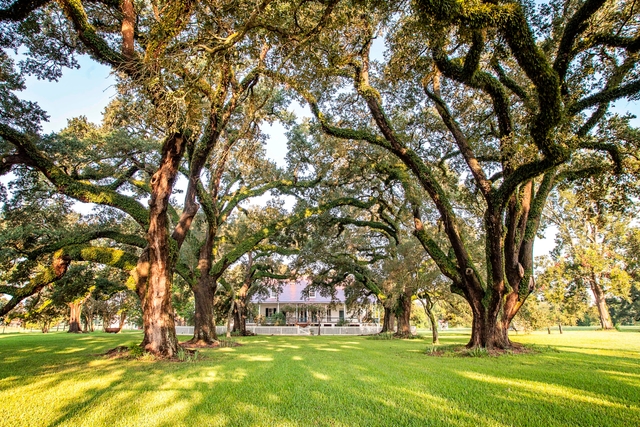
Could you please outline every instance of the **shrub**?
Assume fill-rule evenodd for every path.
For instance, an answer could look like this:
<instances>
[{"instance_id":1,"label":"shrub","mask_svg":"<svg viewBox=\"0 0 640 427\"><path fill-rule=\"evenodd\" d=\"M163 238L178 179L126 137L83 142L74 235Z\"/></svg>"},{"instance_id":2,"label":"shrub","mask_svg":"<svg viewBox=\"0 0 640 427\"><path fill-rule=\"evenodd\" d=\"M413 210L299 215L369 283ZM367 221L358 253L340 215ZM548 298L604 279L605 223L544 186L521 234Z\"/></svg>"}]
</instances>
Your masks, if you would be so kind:
<instances>
[{"instance_id":1,"label":"shrub","mask_svg":"<svg viewBox=\"0 0 640 427\"><path fill-rule=\"evenodd\" d=\"M286 318L283 312L276 312L272 317L272 321L273 321L275 326L281 326L286 324Z\"/></svg>"},{"instance_id":2,"label":"shrub","mask_svg":"<svg viewBox=\"0 0 640 427\"><path fill-rule=\"evenodd\" d=\"M178 359L180 362L184 362L185 361L187 356L185 351L183 347L179 347L177 352L176 355Z\"/></svg>"},{"instance_id":3,"label":"shrub","mask_svg":"<svg viewBox=\"0 0 640 427\"><path fill-rule=\"evenodd\" d=\"M463 355L470 357L485 357L489 356L489 354L486 348L480 347L475 347L475 348L467 350Z\"/></svg>"},{"instance_id":4,"label":"shrub","mask_svg":"<svg viewBox=\"0 0 640 427\"><path fill-rule=\"evenodd\" d=\"M233 339L232 338L220 337L218 340L219 346L220 348L227 347L233 347L236 345L236 341Z\"/></svg>"},{"instance_id":5,"label":"shrub","mask_svg":"<svg viewBox=\"0 0 640 427\"><path fill-rule=\"evenodd\" d=\"M143 357L145 353L144 350L140 345L136 344L131 344L129 347L129 354L132 358L139 359Z\"/></svg>"}]
</instances>

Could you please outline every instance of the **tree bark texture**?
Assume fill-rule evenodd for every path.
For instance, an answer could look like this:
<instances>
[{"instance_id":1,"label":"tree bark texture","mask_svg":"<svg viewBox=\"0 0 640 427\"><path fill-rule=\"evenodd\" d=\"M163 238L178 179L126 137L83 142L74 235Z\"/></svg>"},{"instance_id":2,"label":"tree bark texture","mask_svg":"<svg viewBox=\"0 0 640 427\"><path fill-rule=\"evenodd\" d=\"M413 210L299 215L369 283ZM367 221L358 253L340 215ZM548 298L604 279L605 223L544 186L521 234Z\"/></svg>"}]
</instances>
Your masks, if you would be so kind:
<instances>
[{"instance_id":1,"label":"tree bark texture","mask_svg":"<svg viewBox=\"0 0 640 427\"><path fill-rule=\"evenodd\" d=\"M391 307L383 306L384 310L384 317L383 326L381 332L381 333L390 332L394 332L395 326L395 315Z\"/></svg>"},{"instance_id":2,"label":"tree bark texture","mask_svg":"<svg viewBox=\"0 0 640 427\"><path fill-rule=\"evenodd\" d=\"M123 329L127 315L124 311L120 314L119 319L119 327L118 325L119 332Z\"/></svg>"},{"instance_id":3,"label":"tree bark texture","mask_svg":"<svg viewBox=\"0 0 640 427\"><path fill-rule=\"evenodd\" d=\"M253 274L252 270L253 264L253 256L251 250L248 253L248 259L247 274L246 274L241 287L238 292L236 304L236 319L234 323L234 330L238 330L243 337L247 335L246 325L247 311L247 305L249 297L249 291L253 282ZM285 324L286 322L286 316L285 318Z\"/></svg>"},{"instance_id":4,"label":"tree bark texture","mask_svg":"<svg viewBox=\"0 0 640 427\"><path fill-rule=\"evenodd\" d=\"M606 301L604 292L601 286L594 277L592 278L590 286L592 290L595 300L598 311L602 329L607 330L613 329L613 325L608 308Z\"/></svg>"},{"instance_id":5,"label":"tree bark texture","mask_svg":"<svg viewBox=\"0 0 640 427\"><path fill-rule=\"evenodd\" d=\"M243 337L247 335L246 323L247 313L247 302L248 298L247 291L244 287L240 289L236 305L236 317L235 322L237 322L237 330L234 322L234 331L238 331Z\"/></svg>"},{"instance_id":6,"label":"tree bark texture","mask_svg":"<svg viewBox=\"0 0 640 427\"><path fill-rule=\"evenodd\" d=\"M204 244L200 247L198 267L199 275L198 280L193 290L195 303L195 317L194 336L191 341L193 343L200 343L211 344L217 341L216 327L214 313L214 297L217 285L217 278L211 277L209 272L211 267L211 255L213 247L213 236L216 234L208 230Z\"/></svg>"},{"instance_id":7,"label":"tree bark texture","mask_svg":"<svg viewBox=\"0 0 640 427\"><path fill-rule=\"evenodd\" d=\"M138 263L137 271L138 275L137 292L142 304L144 337L142 345L145 350L160 357L173 357L178 348L171 298L171 290L174 267L177 256L177 244L169 235L169 221L167 213L170 198L178 171L178 167L186 146L185 138L179 134L175 134L164 141L160 166L151 179L151 198L149 202L150 219L147 237L148 245Z\"/></svg>"},{"instance_id":8,"label":"tree bark texture","mask_svg":"<svg viewBox=\"0 0 640 427\"><path fill-rule=\"evenodd\" d=\"M67 304L70 310L69 321L69 328L68 333L81 333L82 329L80 323L80 318L82 307L83 302L73 302Z\"/></svg>"},{"instance_id":9,"label":"tree bark texture","mask_svg":"<svg viewBox=\"0 0 640 427\"><path fill-rule=\"evenodd\" d=\"M396 335L402 337L408 337L412 335L410 327L410 319L412 304L412 293L410 289L405 289L401 295L399 299L398 304L396 315L398 322L398 327Z\"/></svg>"},{"instance_id":10,"label":"tree bark texture","mask_svg":"<svg viewBox=\"0 0 640 427\"><path fill-rule=\"evenodd\" d=\"M438 329L438 324L434 314L433 309L434 304L432 300L428 295L424 295L425 299L422 301L425 312L429 320L431 326L432 334L432 344L439 344Z\"/></svg>"}]
</instances>

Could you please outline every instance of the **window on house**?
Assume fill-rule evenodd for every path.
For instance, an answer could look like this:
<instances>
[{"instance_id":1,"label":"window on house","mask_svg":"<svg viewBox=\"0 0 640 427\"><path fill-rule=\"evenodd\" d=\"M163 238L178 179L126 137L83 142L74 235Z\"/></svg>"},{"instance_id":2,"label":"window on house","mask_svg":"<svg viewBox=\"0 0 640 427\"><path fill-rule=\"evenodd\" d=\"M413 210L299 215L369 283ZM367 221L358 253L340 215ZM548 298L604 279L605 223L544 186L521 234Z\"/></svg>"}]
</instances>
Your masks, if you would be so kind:
<instances>
[{"instance_id":1,"label":"window on house","mask_svg":"<svg viewBox=\"0 0 640 427\"><path fill-rule=\"evenodd\" d=\"M273 289L269 289L269 297L272 298L276 298L277 296L277 291L276 293Z\"/></svg>"},{"instance_id":2,"label":"window on house","mask_svg":"<svg viewBox=\"0 0 640 427\"><path fill-rule=\"evenodd\" d=\"M327 309L327 320L330 321L331 321L331 309Z\"/></svg>"},{"instance_id":3,"label":"window on house","mask_svg":"<svg viewBox=\"0 0 640 427\"><path fill-rule=\"evenodd\" d=\"M316 298L316 291L314 290L310 290L309 292L309 296L310 300L312 298Z\"/></svg>"}]
</instances>

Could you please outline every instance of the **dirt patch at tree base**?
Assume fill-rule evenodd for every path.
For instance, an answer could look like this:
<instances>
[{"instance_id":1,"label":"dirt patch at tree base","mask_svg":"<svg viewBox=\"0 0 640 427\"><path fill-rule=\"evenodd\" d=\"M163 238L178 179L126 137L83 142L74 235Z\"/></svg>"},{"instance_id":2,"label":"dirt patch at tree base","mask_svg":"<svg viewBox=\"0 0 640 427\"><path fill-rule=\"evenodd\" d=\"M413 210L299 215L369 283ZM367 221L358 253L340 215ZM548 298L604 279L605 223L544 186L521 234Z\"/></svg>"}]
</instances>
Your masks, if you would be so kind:
<instances>
[{"instance_id":1,"label":"dirt patch at tree base","mask_svg":"<svg viewBox=\"0 0 640 427\"><path fill-rule=\"evenodd\" d=\"M130 353L130 348L126 346L118 346L114 348L107 351L106 353L102 354L102 356L106 356L111 359L116 358L129 357Z\"/></svg>"},{"instance_id":2,"label":"dirt patch at tree base","mask_svg":"<svg viewBox=\"0 0 640 427\"><path fill-rule=\"evenodd\" d=\"M182 348L191 350L198 349L214 348L231 347L238 347L243 345L239 343L234 341L219 340L212 343L207 343L203 341L194 342L188 341L179 344Z\"/></svg>"},{"instance_id":3,"label":"dirt patch at tree base","mask_svg":"<svg viewBox=\"0 0 640 427\"><path fill-rule=\"evenodd\" d=\"M514 343L509 349L502 349L496 348L488 349L479 347L473 348L468 348L462 345L433 345L424 352L427 356L440 357L493 357L517 355L536 354L547 352L557 352L557 350L550 347L544 348L540 347Z\"/></svg>"}]
</instances>

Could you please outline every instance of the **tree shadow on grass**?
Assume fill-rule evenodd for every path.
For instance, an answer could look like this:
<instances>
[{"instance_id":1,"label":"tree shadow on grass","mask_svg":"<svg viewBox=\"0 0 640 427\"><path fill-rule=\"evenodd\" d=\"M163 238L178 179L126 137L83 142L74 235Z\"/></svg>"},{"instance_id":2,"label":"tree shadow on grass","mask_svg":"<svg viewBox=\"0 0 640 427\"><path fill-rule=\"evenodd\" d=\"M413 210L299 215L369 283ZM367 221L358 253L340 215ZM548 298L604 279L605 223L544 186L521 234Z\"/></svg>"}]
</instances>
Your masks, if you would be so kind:
<instances>
[{"instance_id":1,"label":"tree shadow on grass","mask_svg":"<svg viewBox=\"0 0 640 427\"><path fill-rule=\"evenodd\" d=\"M86 337L41 341L33 340L26 343L51 349L50 354L19 352L23 369L7 375L21 365L15 361L10 362L11 370L0 364L0 390L23 398L22 408L11 407L7 414L27 413L43 406L50 412L43 418L14 418L16 425L73 426L77 425L140 426L300 426L304 425L365 426L491 426L640 425L637 385L639 371L627 356L598 355L562 350L537 354L480 358L428 357L423 353L428 344L421 340L375 341L352 337L251 337L242 339L243 347L202 350L207 359L197 363L143 362L101 359L92 355L137 338L133 336ZM15 346L8 353L0 347L0 362L14 356L21 345ZM86 350L68 352L82 345Z\"/></svg>"}]
</instances>

